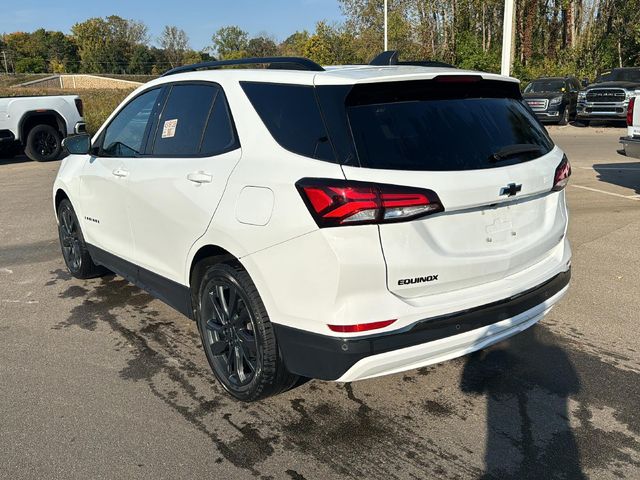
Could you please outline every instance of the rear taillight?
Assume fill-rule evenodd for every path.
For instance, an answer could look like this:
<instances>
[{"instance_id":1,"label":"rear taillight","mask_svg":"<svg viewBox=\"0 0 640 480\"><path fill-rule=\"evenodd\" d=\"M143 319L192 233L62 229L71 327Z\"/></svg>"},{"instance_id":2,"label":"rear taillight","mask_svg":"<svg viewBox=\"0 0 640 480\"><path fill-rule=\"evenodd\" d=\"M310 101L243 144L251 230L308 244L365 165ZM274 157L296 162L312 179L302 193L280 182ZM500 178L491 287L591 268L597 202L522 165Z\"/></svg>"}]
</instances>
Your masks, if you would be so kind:
<instances>
[{"instance_id":1,"label":"rear taillight","mask_svg":"<svg viewBox=\"0 0 640 480\"><path fill-rule=\"evenodd\" d=\"M348 333L352 333L368 331L379 329L386 327L392 324L397 320L394 319L392 320L379 321L375 322L358 324L348 325L328 325L329 329L335 332Z\"/></svg>"},{"instance_id":2,"label":"rear taillight","mask_svg":"<svg viewBox=\"0 0 640 480\"><path fill-rule=\"evenodd\" d=\"M314 179L306 178L297 182L296 185L304 201L319 227L333 227L337 226L388 223L410 220L445 210L436 193L430 190L399 186L364 182L329 179Z\"/></svg>"},{"instance_id":3,"label":"rear taillight","mask_svg":"<svg viewBox=\"0 0 640 480\"><path fill-rule=\"evenodd\" d=\"M80 116L83 117L83 103L81 99L75 99L75 105Z\"/></svg>"},{"instance_id":4,"label":"rear taillight","mask_svg":"<svg viewBox=\"0 0 640 480\"><path fill-rule=\"evenodd\" d=\"M571 167L570 163L568 159L565 155L560 163L556 169L554 179L553 191L559 191L565 188L569 182L569 178L571 175Z\"/></svg>"},{"instance_id":5,"label":"rear taillight","mask_svg":"<svg viewBox=\"0 0 640 480\"><path fill-rule=\"evenodd\" d=\"M635 102L636 97L632 97L629 101L626 118L627 126L633 126L633 121Z\"/></svg>"}]
</instances>

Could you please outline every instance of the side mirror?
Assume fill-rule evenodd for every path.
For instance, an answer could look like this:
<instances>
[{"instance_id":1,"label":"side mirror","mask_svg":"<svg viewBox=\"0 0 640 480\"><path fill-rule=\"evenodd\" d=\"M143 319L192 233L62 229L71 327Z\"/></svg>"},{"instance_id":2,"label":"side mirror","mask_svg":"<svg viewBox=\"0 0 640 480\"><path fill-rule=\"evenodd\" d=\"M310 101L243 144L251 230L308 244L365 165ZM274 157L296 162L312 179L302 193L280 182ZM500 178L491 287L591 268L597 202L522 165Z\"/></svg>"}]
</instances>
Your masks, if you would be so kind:
<instances>
[{"instance_id":1,"label":"side mirror","mask_svg":"<svg viewBox=\"0 0 640 480\"><path fill-rule=\"evenodd\" d=\"M67 137L63 139L62 144L63 148L70 154L76 154L81 155L90 153L91 147L91 137L87 134L80 134Z\"/></svg>"}]
</instances>

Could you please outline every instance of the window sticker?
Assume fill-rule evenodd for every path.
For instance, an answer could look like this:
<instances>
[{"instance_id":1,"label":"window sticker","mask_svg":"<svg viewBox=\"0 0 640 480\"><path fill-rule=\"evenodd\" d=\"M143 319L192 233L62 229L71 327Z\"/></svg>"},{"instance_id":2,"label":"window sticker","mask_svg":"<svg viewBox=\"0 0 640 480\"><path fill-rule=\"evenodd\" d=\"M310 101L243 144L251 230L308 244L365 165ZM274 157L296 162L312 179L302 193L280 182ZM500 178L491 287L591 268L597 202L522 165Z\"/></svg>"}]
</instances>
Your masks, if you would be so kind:
<instances>
[{"instance_id":1,"label":"window sticker","mask_svg":"<svg viewBox=\"0 0 640 480\"><path fill-rule=\"evenodd\" d=\"M164 124L162 134L162 138L171 138L175 136L178 119L172 119L164 122Z\"/></svg>"}]
</instances>

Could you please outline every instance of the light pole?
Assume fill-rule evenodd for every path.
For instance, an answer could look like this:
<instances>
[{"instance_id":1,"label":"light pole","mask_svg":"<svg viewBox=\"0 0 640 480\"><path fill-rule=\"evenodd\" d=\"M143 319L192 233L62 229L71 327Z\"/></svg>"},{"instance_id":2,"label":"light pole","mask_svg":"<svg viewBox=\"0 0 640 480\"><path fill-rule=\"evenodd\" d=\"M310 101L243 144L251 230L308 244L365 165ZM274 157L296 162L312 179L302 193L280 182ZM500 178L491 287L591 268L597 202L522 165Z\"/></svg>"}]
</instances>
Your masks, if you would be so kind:
<instances>
[{"instance_id":1,"label":"light pole","mask_svg":"<svg viewBox=\"0 0 640 480\"><path fill-rule=\"evenodd\" d=\"M384 51L388 51L388 16L387 12L388 8L388 0L384 0Z\"/></svg>"},{"instance_id":2,"label":"light pole","mask_svg":"<svg viewBox=\"0 0 640 480\"><path fill-rule=\"evenodd\" d=\"M505 0L503 27L502 61L501 62L501 74L508 76L510 75L512 57L513 31L514 15L515 11L514 0Z\"/></svg>"}]
</instances>

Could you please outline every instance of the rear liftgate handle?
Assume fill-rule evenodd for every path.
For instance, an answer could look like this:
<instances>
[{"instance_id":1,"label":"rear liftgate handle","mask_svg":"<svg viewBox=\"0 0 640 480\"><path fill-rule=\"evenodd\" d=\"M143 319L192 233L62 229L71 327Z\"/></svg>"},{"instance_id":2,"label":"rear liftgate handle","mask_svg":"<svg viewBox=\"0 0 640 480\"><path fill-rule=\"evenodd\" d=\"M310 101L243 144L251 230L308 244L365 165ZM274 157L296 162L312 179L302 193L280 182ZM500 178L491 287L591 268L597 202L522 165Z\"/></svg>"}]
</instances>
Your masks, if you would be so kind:
<instances>
[{"instance_id":1,"label":"rear liftgate handle","mask_svg":"<svg viewBox=\"0 0 640 480\"><path fill-rule=\"evenodd\" d=\"M210 183L212 182L213 176L210 174L203 171L199 171L197 172L192 172L187 175L187 179L192 182L197 184Z\"/></svg>"}]
</instances>

